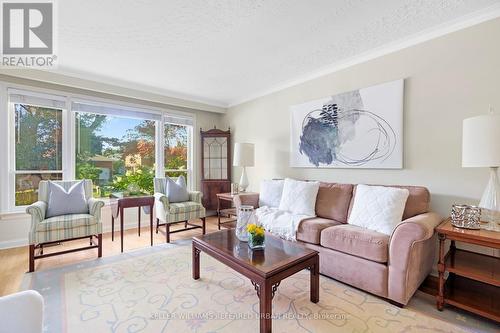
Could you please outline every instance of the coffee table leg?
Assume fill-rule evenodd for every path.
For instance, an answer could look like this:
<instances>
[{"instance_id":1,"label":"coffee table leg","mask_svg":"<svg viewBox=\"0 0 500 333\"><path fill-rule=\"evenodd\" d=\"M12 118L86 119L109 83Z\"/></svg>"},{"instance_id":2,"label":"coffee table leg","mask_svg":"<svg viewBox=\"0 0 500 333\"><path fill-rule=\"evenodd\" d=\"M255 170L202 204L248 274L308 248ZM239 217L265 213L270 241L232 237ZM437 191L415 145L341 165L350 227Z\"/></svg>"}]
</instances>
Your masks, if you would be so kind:
<instances>
[{"instance_id":1,"label":"coffee table leg","mask_svg":"<svg viewBox=\"0 0 500 333\"><path fill-rule=\"evenodd\" d=\"M314 259L314 263L311 267L310 270L310 301L316 304L319 300L319 257L317 254Z\"/></svg>"},{"instance_id":2,"label":"coffee table leg","mask_svg":"<svg viewBox=\"0 0 500 333\"><path fill-rule=\"evenodd\" d=\"M272 312L272 286L269 282L265 282L259 285L260 310L260 333L270 333L272 330L272 318L271 320Z\"/></svg>"},{"instance_id":3,"label":"coffee table leg","mask_svg":"<svg viewBox=\"0 0 500 333\"><path fill-rule=\"evenodd\" d=\"M192 245L192 278L196 280L200 278L200 250L196 248L194 242Z\"/></svg>"}]
</instances>

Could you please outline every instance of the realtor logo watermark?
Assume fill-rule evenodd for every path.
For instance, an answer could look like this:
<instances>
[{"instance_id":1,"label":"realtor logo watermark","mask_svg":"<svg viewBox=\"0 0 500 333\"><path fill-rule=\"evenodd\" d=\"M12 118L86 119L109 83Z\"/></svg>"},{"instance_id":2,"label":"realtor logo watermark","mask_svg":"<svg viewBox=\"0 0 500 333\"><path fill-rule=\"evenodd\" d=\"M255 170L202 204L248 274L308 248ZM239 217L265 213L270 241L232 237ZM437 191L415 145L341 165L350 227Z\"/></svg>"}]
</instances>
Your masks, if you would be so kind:
<instances>
[{"instance_id":1,"label":"realtor logo watermark","mask_svg":"<svg viewBox=\"0 0 500 333\"><path fill-rule=\"evenodd\" d=\"M2 1L2 66L20 68L18 67L34 68L32 67L54 68L56 64L54 29L55 25L54 5L53 1L30 2L8 1Z\"/></svg>"}]
</instances>

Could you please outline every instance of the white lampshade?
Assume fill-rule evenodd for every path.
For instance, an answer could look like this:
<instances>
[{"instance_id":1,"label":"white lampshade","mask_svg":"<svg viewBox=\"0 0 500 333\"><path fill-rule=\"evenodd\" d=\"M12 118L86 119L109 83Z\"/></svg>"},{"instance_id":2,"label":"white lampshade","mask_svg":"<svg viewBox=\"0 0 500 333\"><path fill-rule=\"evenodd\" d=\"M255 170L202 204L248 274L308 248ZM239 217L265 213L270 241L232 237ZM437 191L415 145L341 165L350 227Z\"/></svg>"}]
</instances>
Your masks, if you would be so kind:
<instances>
[{"instance_id":1,"label":"white lampshade","mask_svg":"<svg viewBox=\"0 0 500 333\"><path fill-rule=\"evenodd\" d=\"M500 115L496 114L489 114L465 119L463 123L462 160L462 167L500 167Z\"/></svg>"},{"instance_id":2,"label":"white lampshade","mask_svg":"<svg viewBox=\"0 0 500 333\"><path fill-rule=\"evenodd\" d=\"M235 143L234 150L233 162L233 166L250 167L254 166L254 144L250 143Z\"/></svg>"}]
</instances>

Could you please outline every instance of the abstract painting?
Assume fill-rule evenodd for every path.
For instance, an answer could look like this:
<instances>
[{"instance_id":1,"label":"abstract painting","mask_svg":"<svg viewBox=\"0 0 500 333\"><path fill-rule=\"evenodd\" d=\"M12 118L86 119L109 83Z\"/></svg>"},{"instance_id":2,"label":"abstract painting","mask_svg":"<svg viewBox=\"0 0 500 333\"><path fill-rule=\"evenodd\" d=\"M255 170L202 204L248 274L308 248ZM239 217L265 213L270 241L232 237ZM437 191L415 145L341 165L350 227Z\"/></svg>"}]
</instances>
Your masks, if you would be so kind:
<instances>
[{"instance_id":1,"label":"abstract painting","mask_svg":"<svg viewBox=\"0 0 500 333\"><path fill-rule=\"evenodd\" d=\"M348 168L403 168L403 107L404 79L394 81L352 91L297 105L291 106L291 147L290 166L295 167Z\"/></svg>"}]
</instances>

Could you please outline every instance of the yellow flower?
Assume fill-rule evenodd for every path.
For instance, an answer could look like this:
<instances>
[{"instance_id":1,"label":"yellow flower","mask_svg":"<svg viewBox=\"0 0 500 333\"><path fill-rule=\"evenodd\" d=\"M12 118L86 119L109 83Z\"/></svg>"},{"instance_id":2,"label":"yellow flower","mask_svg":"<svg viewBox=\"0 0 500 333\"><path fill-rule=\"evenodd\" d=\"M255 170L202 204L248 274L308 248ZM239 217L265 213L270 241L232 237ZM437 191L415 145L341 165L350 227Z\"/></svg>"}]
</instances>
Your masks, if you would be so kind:
<instances>
[{"instance_id":1,"label":"yellow flower","mask_svg":"<svg viewBox=\"0 0 500 333\"><path fill-rule=\"evenodd\" d=\"M248 225L247 226L247 230L248 232L253 234L254 233L255 233L257 226L254 224L250 224Z\"/></svg>"}]
</instances>

